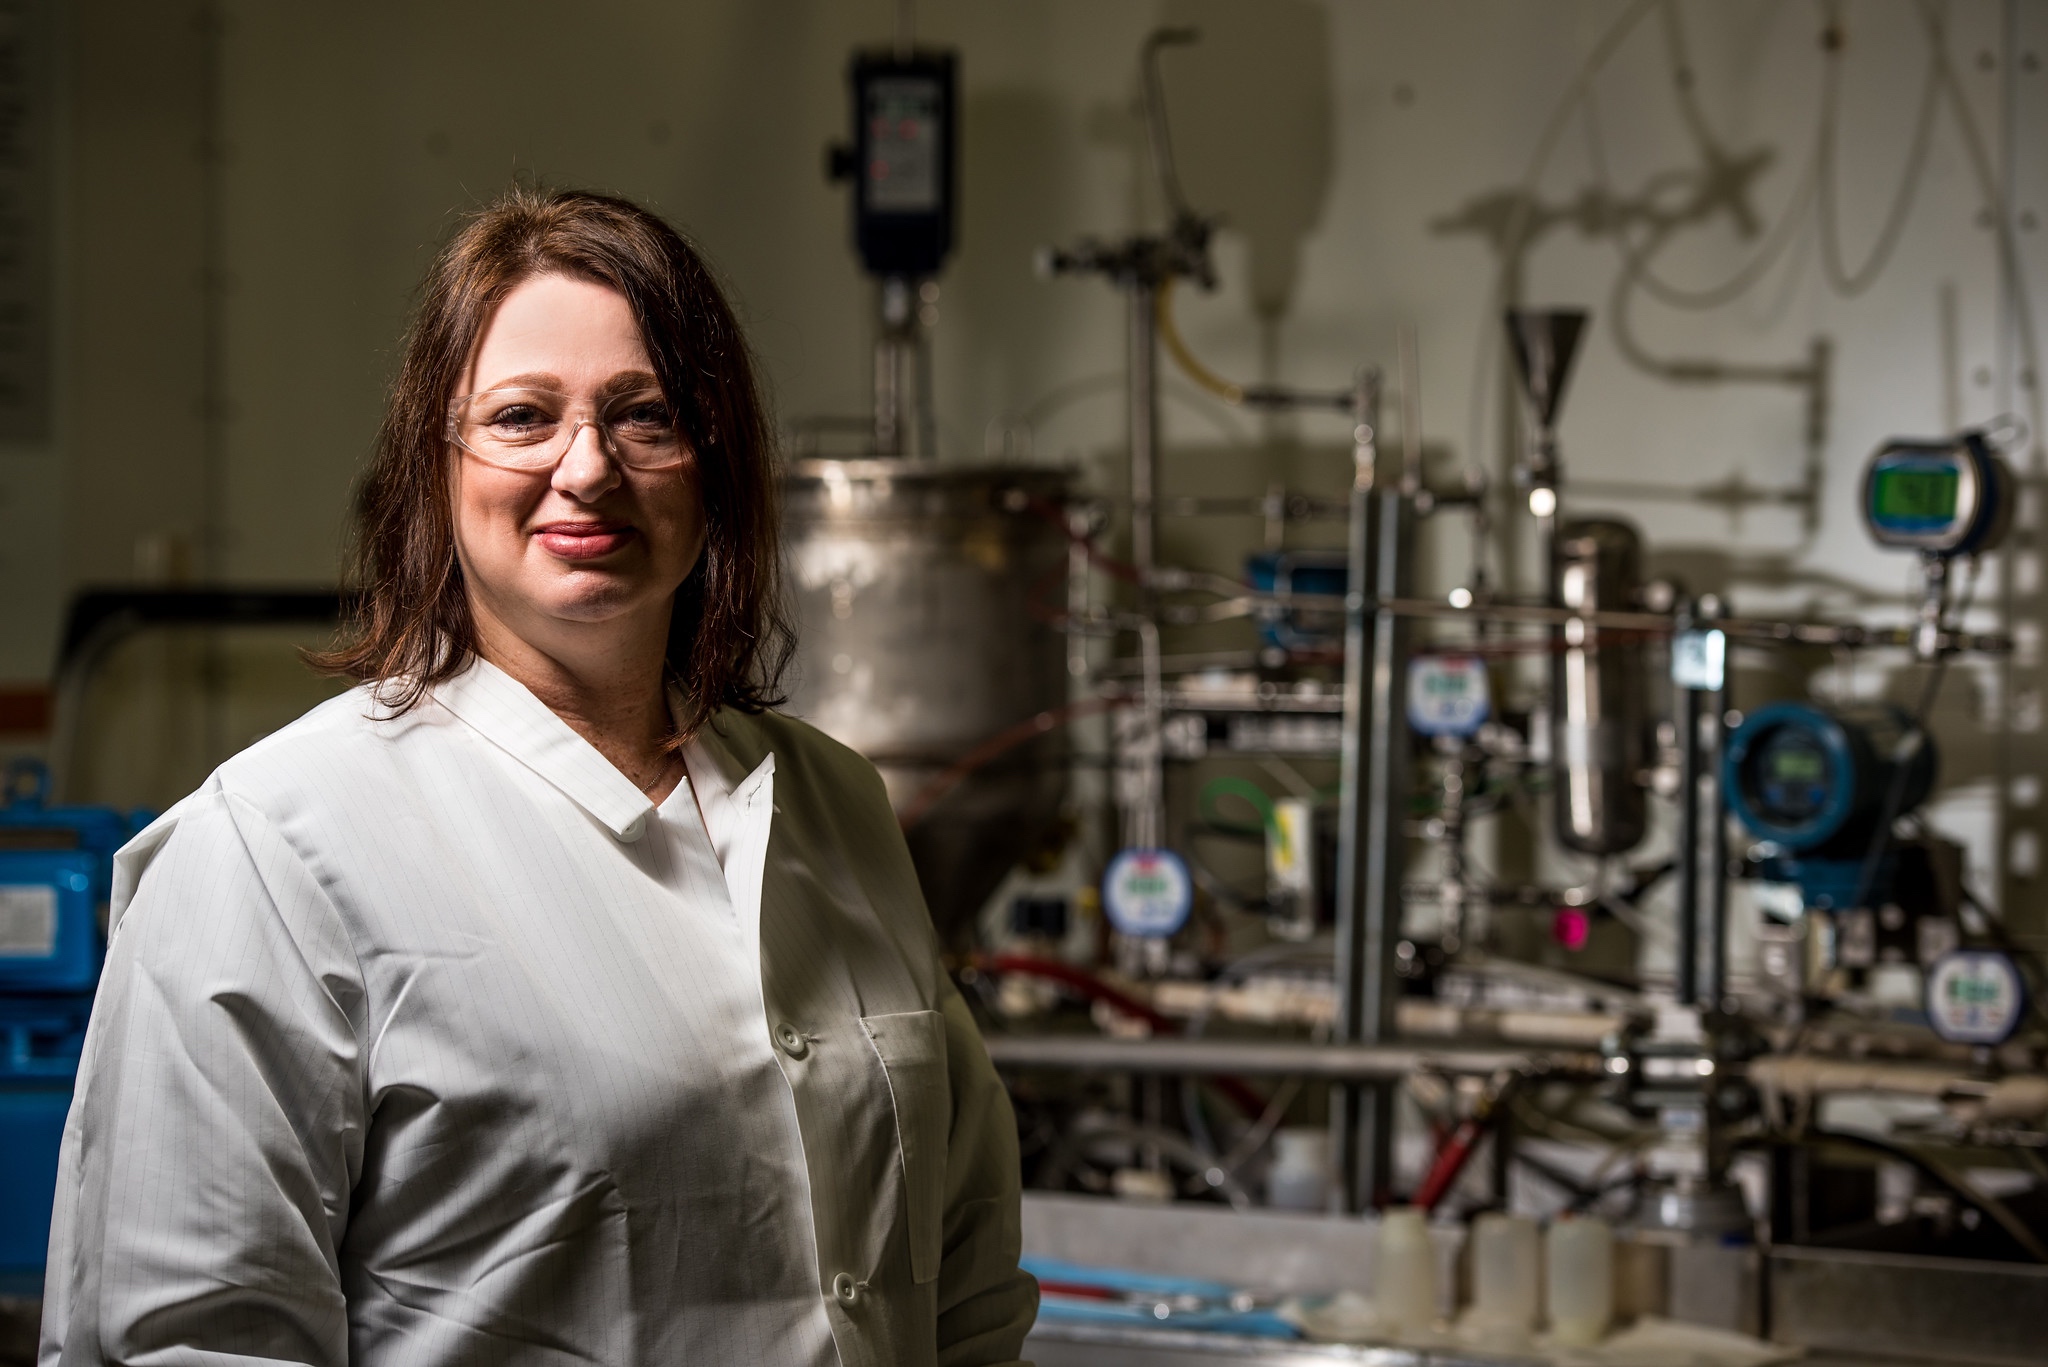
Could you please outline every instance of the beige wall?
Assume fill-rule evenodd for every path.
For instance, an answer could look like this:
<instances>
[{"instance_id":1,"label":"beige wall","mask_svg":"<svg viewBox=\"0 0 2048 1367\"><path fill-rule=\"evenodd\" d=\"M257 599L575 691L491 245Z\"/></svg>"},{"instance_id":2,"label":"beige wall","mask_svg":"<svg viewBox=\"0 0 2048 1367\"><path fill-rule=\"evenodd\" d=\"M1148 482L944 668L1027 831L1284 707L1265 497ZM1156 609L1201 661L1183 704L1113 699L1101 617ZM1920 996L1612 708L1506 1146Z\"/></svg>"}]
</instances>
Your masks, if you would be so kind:
<instances>
[{"instance_id":1,"label":"beige wall","mask_svg":"<svg viewBox=\"0 0 2048 1367\"><path fill-rule=\"evenodd\" d=\"M1221 371L1338 384L1364 359L1391 363L1398 322L1420 329L1423 426L1432 443L1497 471L1503 457L1495 315L1503 277L1480 224L1519 187L1559 214L1519 263L1523 298L1592 306L1595 328L1564 411L1567 468L1590 488L1575 504L1636 517L1665 564L1758 610L1813 608L1901 618L1909 564L1869 547L1852 508L1855 475L1880 439L2038 406L2018 341L2001 331L1997 240L1953 109L1941 108L1920 185L1888 269L1854 299L1828 287L1809 213L1776 269L1729 307L1692 312L1629 296L1640 345L1664 356L1798 363L1817 337L1833 345L1816 504L1744 503L1699 491L1797 490L1808 455L1803 394L1783 384L1675 384L1632 365L1616 343L1617 244L1584 210L1604 172L1623 211L1678 203L1707 154L1766 158L1747 195L1765 237L1746 238L1729 211L1680 228L1655 268L1675 286L1702 288L1748 261L1802 185L1819 121L1819 7L1766 0L1679 3L1697 129L1675 92L1671 32L1654 6L1591 81L1597 120L1572 115L1531 182L1532 156L1562 95L1629 7L1612 0L955 0L918 6L922 37L963 50L966 126L964 231L935 332L940 427L948 458L977 458L989 436L1065 385L1073 397L1043 408L1032 445L1041 460L1095 457L1118 442L1119 303L1101 283L1033 279L1035 244L1128 229L1158 212L1133 105L1137 43L1161 19L1202 25L1204 45L1168 57L1169 89L1189 195L1226 216L1219 291L1182 304L1189 340ZM619 0L566 6L523 0L366 0L353 6L221 0L219 226L223 397L219 569L234 581L330 582L348 493L370 441L410 288L455 214L521 175L640 196L692 231L731 281L786 418L863 408L868 298L846 244L844 200L820 175L821 147L842 132L847 50L888 37L895 7L880 0ZM189 1L70 0L62 496L17 465L1 489L51 543L44 571L10 583L3 672L29 678L47 669L55 605L69 584L129 580L203 528L204 39ZM1957 0L1948 7L1953 63L1996 171L2006 98L2032 140L2011 151L2019 254L2037 312L2048 307L2048 150L2048 19L2039 5ZM1869 251L1906 161L1928 50L1909 0L1855 0L1848 14L1839 133L1840 232L1852 265ZM1941 713L1957 811L1991 864L1990 813L2040 757L2038 671L2030 656L2015 695L2022 736L2001 744L1995 674L1960 674ZM1169 433L1185 447L1336 438L1314 422L1266 425L1206 408L1181 388L1169 402ZM2016 617L2038 620L2040 567L2030 549L2014 565ZM1457 536L1445 534L1439 587L1458 573Z\"/></svg>"}]
</instances>

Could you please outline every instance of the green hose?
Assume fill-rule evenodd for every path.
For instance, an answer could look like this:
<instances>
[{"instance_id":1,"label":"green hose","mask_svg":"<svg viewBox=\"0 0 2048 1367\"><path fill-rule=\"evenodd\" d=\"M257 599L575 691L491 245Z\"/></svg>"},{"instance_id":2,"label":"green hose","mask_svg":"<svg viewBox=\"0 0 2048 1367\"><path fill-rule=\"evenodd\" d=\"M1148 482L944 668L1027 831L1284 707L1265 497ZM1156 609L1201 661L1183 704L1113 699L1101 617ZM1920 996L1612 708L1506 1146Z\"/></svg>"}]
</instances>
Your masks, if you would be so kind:
<instances>
[{"instance_id":1,"label":"green hose","mask_svg":"<svg viewBox=\"0 0 2048 1367\"><path fill-rule=\"evenodd\" d=\"M1202 789L1198 797L1198 809L1205 820L1219 827L1229 828L1232 824L1217 815L1216 804L1222 797L1235 797L1256 811L1266 836L1278 844L1284 858L1287 853L1287 834L1278 822L1272 799L1254 783L1236 776L1224 775L1210 780Z\"/></svg>"}]
</instances>

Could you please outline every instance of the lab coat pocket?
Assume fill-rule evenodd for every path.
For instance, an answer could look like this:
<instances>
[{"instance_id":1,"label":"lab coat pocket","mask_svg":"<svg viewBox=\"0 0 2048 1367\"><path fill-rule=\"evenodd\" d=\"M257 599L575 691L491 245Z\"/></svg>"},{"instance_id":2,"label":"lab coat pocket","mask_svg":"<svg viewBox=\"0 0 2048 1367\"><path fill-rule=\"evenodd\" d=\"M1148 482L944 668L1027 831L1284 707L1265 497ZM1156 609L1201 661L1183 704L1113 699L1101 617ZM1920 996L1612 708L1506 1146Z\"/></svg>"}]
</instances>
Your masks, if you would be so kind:
<instances>
[{"instance_id":1,"label":"lab coat pocket","mask_svg":"<svg viewBox=\"0 0 2048 1367\"><path fill-rule=\"evenodd\" d=\"M863 1017L861 1022L882 1064L890 1089L898 1138L914 1282L925 1283L938 1277L942 1252L944 1195L951 1108L943 1014L929 1010Z\"/></svg>"}]
</instances>

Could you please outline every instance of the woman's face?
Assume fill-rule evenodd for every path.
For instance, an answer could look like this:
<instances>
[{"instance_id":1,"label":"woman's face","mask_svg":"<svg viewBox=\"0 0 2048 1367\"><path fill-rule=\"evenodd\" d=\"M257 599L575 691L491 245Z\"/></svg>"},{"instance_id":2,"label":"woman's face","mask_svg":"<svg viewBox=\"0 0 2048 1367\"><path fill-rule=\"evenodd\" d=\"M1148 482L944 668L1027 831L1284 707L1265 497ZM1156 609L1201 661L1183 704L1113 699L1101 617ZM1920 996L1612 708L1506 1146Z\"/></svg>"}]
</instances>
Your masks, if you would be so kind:
<instances>
[{"instance_id":1,"label":"woman's face","mask_svg":"<svg viewBox=\"0 0 2048 1367\"><path fill-rule=\"evenodd\" d=\"M580 427L559 461L543 469L504 469L457 448L451 453L455 540L474 606L529 644L551 655L589 637L589 625L637 623L665 637L671 599L700 557L706 535L693 454L683 447L680 463L649 469L626 463L608 451L599 426ZM489 318L461 393L518 389L560 394L571 418L615 410L621 396L659 394L653 365L626 297L608 286L553 273L529 278L512 289Z\"/></svg>"}]
</instances>

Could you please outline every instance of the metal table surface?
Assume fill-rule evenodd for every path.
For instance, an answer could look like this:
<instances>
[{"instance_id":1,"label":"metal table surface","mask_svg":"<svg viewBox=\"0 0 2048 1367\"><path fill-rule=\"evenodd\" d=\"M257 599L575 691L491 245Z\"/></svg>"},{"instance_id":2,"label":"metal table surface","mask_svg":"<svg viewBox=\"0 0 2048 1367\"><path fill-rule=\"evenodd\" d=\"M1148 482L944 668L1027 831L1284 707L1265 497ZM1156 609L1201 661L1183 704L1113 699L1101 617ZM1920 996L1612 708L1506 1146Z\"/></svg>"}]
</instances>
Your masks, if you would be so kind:
<instances>
[{"instance_id":1,"label":"metal table surface","mask_svg":"<svg viewBox=\"0 0 2048 1367\"><path fill-rule=\"evenodd\" d=\"M1025 1344L1025 1357L1040 1367L1203 1367L1225 1364L1254 1367L1328 1367L1332 1364L1363 1364L1369 1367L1502 1367L1513 1360L1397 1347L1375 1347L1313 1343L1207 1332L1163 1330L1080 1324L1041 1324L1034 1329Z\"/></svg>"},{"instance_id":2,"label":"metal table surface","mask_svg":"<svg viewBox=\"0 0 2048 1367\"><path fill-rule=\"evenodd\" d=\"M1332 1367L1336 1364L1352 1364L1356 1367L1504 1367L1524 1360L1467 1354L1456 1351L1309 1343L1203 1332L1138 1329L1094 1325L1060 1324L1037 1326L1025 1343L1024 1356L1038 1367ZM1797 1357L1791 1367L1968 1367L1958 1361L1820 1350ZM2048 1345L2044 1345L2043 1360L2048 1362Z\"/></svg>"}]
</instances>

